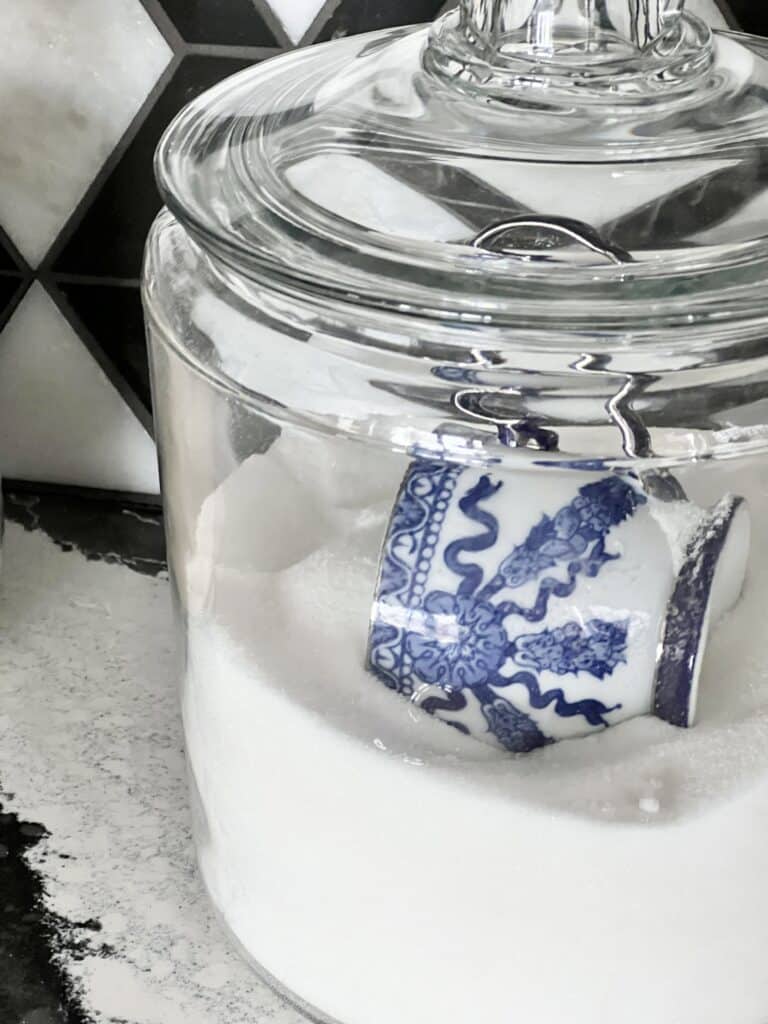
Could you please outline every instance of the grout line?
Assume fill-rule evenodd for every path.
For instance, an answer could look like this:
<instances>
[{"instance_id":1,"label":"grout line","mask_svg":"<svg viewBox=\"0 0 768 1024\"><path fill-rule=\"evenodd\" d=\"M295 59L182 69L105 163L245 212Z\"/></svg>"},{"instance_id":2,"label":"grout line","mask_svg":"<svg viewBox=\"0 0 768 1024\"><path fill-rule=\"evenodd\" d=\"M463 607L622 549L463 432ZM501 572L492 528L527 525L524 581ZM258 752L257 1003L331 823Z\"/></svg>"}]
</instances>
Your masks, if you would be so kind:
<instances>
[{"instance_id":1,"label":"grout line","mask_svg":"<svg viewBox=\"0 0 768 1024\"><path fill-rule=\"evenodd\" d=\"M304 35L299 41L298 45L302 47L315 43L322 30L340 7L344 0L325 0L325 2L318 12L315 18Z\"/></svg>"},{"instance_id":2,"label":"grout line","mask_svg":"<svg viewBox=\"0 0 768 1024\"><path fill-rule=\"evenodd\" d=\"M32 268L4 228L0 224L0 244L6 251L18 268L18 273L30 278L34 272Z\"/></svg>"},{"instance_id":3,"label":"grout line","mask_svg":"<svg viewBox=\"0 0 768 1024\"><path fill-rule=\"evenodd\" d=\"M126 506L138 506L161 513L162 509L161 501L158 495L119 491L75 485L55 484L10 478L2 480L2 491L6 494L31 494L43 496L52 496L71 497Z\"/></svg>"},{"instance_id":4,"label":"grout line","mask_svg":"<svg viewBox=\"0 0 768 1024\"><path fill-rule=\"evenodd\" d=\"M40 281L46 291L79 339L149 435L154 440L154 426L151 411L146 408L141 400L128 383L122 373L85 325L70 304L65 296L58 288L53 278L46 274L40 277Z\"/></svg>"},{"instance_id":5,"label":"grout line","mask_svg":"<svg viewBox=\"0 0 768 1024\"><path fill-rule=\"evenodd\" d=\"M157 80L128 127L93 180L48 251L38 270L40 274L51 273L56 262L81 225L89 209L116 168L126 151L137 136L157 103L160 96L166 89L175 75L183 59L181 54L175 54Z\"/></svg>"},{"instance_id":6,"label":"grout line","mask_svg":"<svg viewBox=\"0 0 768 1024\"><path fill-rule=\"evenodd\" d=\"M140 0L143 7L174 53L181 52L185 47L185 41L173 22L164 9L159 0Z\"/></svg>"},{"instance_id":7,"label":"grout line","mask_svg":"<svg viewBox=\"0 0 768 1024\"><path fill-rule=\"evenodd\" d=\"M251 0L254 7L272 33L278 45L281 50L290 50L295 48L295 44L288 34L279 18L269 3L262 0Z\"/></svg>"},{"instance_id":8,"label":"grout line","mask_svg":"<svg viewBox=\"0 0 768 1024\"><path fill-rule=\"evenodd\" d=\"M2 345L2 333L12 318L32 284L32 278L24 278L20 282L18 287L8 303L0 313L0 345Z\"/></svg>"},{"instance_id":9,"label":"grout line","mask_svg":"<svg viewBox=\"0 0 768 1024\"><path fill-rule=\"evenodd\" d=\"M252 59L256 62L266 60L284 53L284 49L276 47L264 47L243 45L215 44L194 43L187 46L185 51L189 54L214 57L228 57L234 59Z\"/></svg>"},{"instance_id":10,"label":"grout line","mask_svg":"<svg viewBox=\"0 0 768 1024\"><path fill-rule=\"evenodd\" d=\"M127 278L87 275L59 273L49 273L55 284L71 285L107 286L114 287L137 288L141 287L141 278Z\"/></svg>"}]
</instances>

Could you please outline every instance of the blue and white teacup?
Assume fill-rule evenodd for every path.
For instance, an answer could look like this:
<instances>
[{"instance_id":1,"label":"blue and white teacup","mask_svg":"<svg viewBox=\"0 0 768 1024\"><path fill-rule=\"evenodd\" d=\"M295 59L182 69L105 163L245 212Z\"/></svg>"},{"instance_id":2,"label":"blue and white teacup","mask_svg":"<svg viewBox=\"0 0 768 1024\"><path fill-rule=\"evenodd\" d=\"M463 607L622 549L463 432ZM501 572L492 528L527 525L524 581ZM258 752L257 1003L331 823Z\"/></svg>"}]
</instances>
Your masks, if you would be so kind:
<instances>
[{"instance_id":1,"label":"blue and white teacup","mask_svg":"<svg viewBox=\"0 0 768 1024\"><path fill-rule=\"evenodd\" d=\"M508 474L420 459L408 467L385 540L369 638L368 668L390 688L466 734L514 752L526 752L558 740L586 735L636 716L654 714L682 727L693 724L701 663L711 624L738 601L746 572L750 521L744 500L728 495L713 511L698 509L677 488L650 487L633 474L573 471Z\"/></svg>"}]
</instances>

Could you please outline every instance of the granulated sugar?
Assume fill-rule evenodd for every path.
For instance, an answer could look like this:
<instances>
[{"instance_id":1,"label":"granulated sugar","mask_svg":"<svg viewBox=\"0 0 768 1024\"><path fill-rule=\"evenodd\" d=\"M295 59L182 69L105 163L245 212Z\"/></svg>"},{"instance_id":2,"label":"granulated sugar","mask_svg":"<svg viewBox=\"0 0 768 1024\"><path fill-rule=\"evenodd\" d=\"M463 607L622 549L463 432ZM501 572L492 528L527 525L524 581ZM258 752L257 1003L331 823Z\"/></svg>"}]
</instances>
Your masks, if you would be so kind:
<instances>
[{"instance_id":1,"label":"granulated sugar","mask_svg":"<svg viewBox=\"0 0 768 1024\"><path fill-rule=\"evenodd\" d=\"M761 597L768 586L768 554L756 544L745 596L712 636L703 677L698 728L683 732L650 717L633 721L587 740L562 743L518 760L461 735L384 689L363 668L379 551L401 466L384 462L375 476L376 493L334 504L312 497L312 480L292 483L304 494L290 493L292 529L281 546L274 532L248 529L248 516L259 501L261 517L279 516L290 462L289 443L282 438L268 455L247 461L203 506L195 551L187 566L189 630L184 715L198 807L201 864L210 892L242 946L264 969L309 1003L345 1024L464 1024L477 1018L557 1024L760 1024L768 1012L768 888L764 884L768 834L768 640ZM263 486L265 472L282 481L275 490Z\"/></svg>"}]
</instances>

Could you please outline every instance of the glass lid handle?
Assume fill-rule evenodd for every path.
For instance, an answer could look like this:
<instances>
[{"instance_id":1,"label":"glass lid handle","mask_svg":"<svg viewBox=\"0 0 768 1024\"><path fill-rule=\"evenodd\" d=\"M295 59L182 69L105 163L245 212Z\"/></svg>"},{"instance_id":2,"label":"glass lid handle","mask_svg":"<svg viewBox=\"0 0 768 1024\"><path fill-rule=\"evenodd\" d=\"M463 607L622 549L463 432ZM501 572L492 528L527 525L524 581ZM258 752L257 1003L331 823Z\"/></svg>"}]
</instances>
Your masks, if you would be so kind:
<instances>
[{"instance_id":1,"label":"glass lid handle","mask_svg":"<svg viewBox=\"0 0 768 1024\"><path fill-rule=\"evenodd\" d=\"M435 22L426 54L426 66L459 85L507 94L534 87L568 90L577 85L586 87L592 95L618 93L657 96L692 87L698 77L708 73L715 57L710 27L685 10L685 0L461 0L460 6Z\"/></svg>"},{"instance_id":2,"label":"glass lid handle","mask_svg":"<svg viewBox=\"0 0 768 1024\"><path fill-rule=\"evenodd\" d=\"M579 49L582 53L603 50L608 44L614 50L620 45L635 51L644 49L670 30L682 13L685 0L462 0L462 16L467 32L485 47L520 49L525 47L543 57L549 52L553 54L564 49Z\"/></svg>"}]
</instances>

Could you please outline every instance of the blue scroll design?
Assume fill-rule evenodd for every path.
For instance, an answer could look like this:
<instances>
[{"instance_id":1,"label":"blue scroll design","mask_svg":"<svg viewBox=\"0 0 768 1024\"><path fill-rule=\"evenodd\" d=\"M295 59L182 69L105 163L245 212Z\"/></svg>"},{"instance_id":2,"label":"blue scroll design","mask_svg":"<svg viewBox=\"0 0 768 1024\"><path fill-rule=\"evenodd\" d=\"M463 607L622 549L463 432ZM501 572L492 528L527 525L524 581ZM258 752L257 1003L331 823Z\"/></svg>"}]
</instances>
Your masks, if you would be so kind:
<instances>
[{"instance_id":1,"label":"blue scroll design","mask_svg":"<svg viewBox=\"0 0 768 1024\"><path fill-rule=\"evenodd\" d=\"M631 480L614 473L581 487L570 503L533 526L524 541L504 556L490 575L475 558L499 545L499 522L486 505L505 483L483 476L459 498L458 508L468 529L445 547L442 561L456 585L450 589L426 589L448 510L455 508L454 493L460 486L464 469L417 459L407 471L385 546L368 652L369 667L391 689L412 698L425 688L439 687L445 698L429 697L421 706L435 714L452 713L449 723L466 732L461 716L472 700L479 705L485 725L501 745L512 752L527 752L552 741L533 718L499 692L515 686L524 686L531 710L553 709L560 718L581 717L592 727L605 727L612 707L596 699L569 701L561 688L542 689L541 672L562 676L586 673L602 681L626 662L629 622L594 619L585 624L571 622L510 638L506 624L513 618L532 624L545 622L552 600L573 595L581 579L597 576L605 565L622 557L606 548L611 531L632 516L648 500ZM527 602L513 599L509 593L535 584L536 596Z\"/></svg>"}]
</instances>

